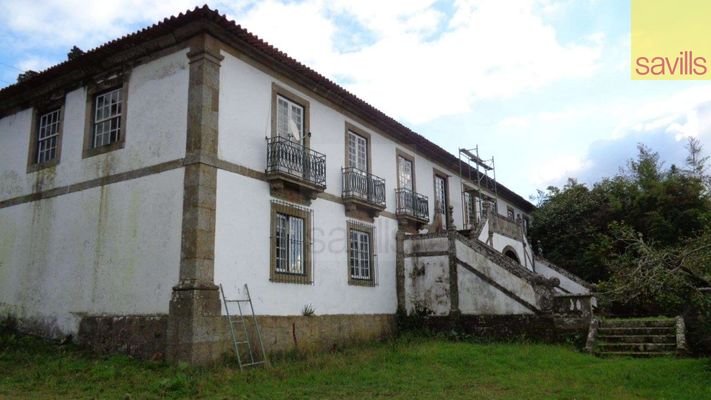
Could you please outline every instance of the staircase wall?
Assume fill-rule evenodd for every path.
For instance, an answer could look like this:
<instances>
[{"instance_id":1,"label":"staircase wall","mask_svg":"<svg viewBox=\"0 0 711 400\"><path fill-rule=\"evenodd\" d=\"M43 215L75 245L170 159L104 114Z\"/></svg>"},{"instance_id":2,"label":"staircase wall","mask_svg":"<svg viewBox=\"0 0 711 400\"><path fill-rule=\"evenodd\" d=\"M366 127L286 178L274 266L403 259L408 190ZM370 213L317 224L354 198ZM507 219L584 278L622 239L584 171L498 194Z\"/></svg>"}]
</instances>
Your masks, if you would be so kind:
<instances>
[{"instance_id":1,"label":"staircase wall","mask_svg":"<svg viewBox=\"0 0 711 400\"><path fill-rule=\"evenodd\" d=\"M466 315L516 315L537 314L550 311L552 304L552 285L545 278L538 276L500 253L493 248L479 241L470 241L459 234L448 238L447 234L409 235L404 241L404 299L406 312L410 315L421 313L437 316L447 316L454 310ZM455 279L457 284L450 284L450 279Z\"/></svg>"},{"instance_id":2,"label":"staircase wall","mask_svg":"<svg viewBox=\"0 0 711 400\"><path fill-rule=\"evenodd\" d=\"M585 281L542 258L535 258L535 272L548 278L557 278L560 282L559 287L564 293L571 294L589 294L591 291L591 284Z\"/></svg>"},{"instance_id":3,"label":"staircase wall","mask_svg":"<svg viewBox=\"0 0 711 400\"><path fill-rule=\"evenodd\" d=\"M520 266L521 274L517 275L509 268L505 268L499 260L476 251L458 240L456 247L458 266L458 281L460 304L460 311L464 314L530 314L536 312L538 300L534 287Z\"/></svg>"},{"instance_id":4,"label":"staircase wall","mask_svg":"<svg viewBox=\"0 0 711 400\"><path fill-rule=\"evenodd\" d=\"M417 237L406 239L404 243L404 251L405 255L404 266L405 309L410 316L419 313L433 315L444 316L449 314L451 303L450 293L449 258L448 253L449 243L446 235L418 235Z\"/></svg>"}]
</instances>

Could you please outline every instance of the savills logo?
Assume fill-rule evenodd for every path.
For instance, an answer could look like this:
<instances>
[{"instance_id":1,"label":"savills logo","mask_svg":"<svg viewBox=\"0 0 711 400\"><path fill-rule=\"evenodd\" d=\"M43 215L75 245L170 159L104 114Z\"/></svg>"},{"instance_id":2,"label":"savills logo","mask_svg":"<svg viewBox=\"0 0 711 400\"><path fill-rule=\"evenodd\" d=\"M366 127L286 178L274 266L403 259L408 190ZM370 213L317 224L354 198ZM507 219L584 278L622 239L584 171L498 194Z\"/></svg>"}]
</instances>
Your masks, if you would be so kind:
<instances>
[{"instance_id":1,"label":"savills logo","mask_svg":"<svg viewBox=\"0 0 711 400\"><path fill-rule=\"evenodd\" d=\"M711 14L711 0L631 0L631 71L632 79L643 80L702 80L711 79L711 24L708 19Z\"/></svg>"},{"instance_id":2,"label":"savills logo","mask_svg":"<svg viewBox=\"0 0 711 400\"><path fill-rule=\"evenodd\" d=\"M635 71L637 75L644 76L650 75L657 76L698 76L705 75L708 71L706 58L701 56L694 56L693 51L683 51L676 57L671 60L667 57L655 56L657 57L649 57L641 56L635 59L636 64Z\"/></svg>"}]
</instances>

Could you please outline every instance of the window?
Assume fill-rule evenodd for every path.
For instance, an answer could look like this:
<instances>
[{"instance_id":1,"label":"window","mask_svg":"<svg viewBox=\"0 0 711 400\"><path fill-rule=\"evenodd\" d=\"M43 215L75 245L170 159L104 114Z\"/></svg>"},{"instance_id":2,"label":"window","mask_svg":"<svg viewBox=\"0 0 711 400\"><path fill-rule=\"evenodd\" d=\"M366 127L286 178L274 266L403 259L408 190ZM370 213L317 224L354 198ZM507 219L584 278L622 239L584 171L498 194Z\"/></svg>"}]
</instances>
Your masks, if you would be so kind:
<instances>
[{"instance_id":1,"label":"window","mask_svg":"<svg viewBox=\"0 0 711 400\"><path fill-rule=\"evenodd\" d=\"M95 96L93 127L93 138L92 147L95 148L118 142L121 135L121 118L123 111L123 105L121 93L121 88L117 88Z\"/></svg>"},{"instance_id":2,"label":"window","mask_svg":"<svg viewBox=\"0 0 711 400\"><path fill-rule=\"evenodd\" d=\"M272 218L271 247L271 259L270 280L279 282L311 284L311 210L286 203L273 201L271 209Z\"/></svg>"},{"instance_id":3,"label":"window","mask_svg":"<svg viewBox=\"0 0 711 400\"><path fill-rule=\"evenodd\" d=\"M56 165L59 161L61 149L61 137L63 118L63 106L53 101L52 106L44 105L42 108L36 109L33 115L33 119L30 138L30 144L28 160L28 172L33 172L48 167Z\"/></svg>"},{"instance_id":4,"label":"window","mask_svg":"<svg viewBox=\"0 0 711 400\"><path fill-rule=\"evenodd\" d=\"M276 242L276 263L275 268L278 273L288 273L303 274L304 270L304 220L301 218L281 213L277 213Z\"/></svg>"},{"instance_id":5,"label":"window","mask_svg":"<svg viewBox=\"0 0 711 400\"><path fill-rule=\"evenodd\" d=\"M476 223L478 219L476 214L475 205L475 193L468 191L464 191L464 227L470 227Z\"/></svg>"},{"instance_id":6,"label":"window","mask_svg":"<svg viewBox=\"0 0 711 400\"><path fill-rule=\"evenodd\" d=\"M306 147L309 147L310 136L309 125L309 102L305 99L286 89L274 83L272 85L272 136L287 138Z\"/></svg>"},{"instance_id":7,"label":"window","mask_svg":"<svg viewBox=\"0 0 711 400\"><path fill-rule=\"evenodd\" d=\"M447 226L448 222L447 213L448 200L447 195L447 180L446 176L440 175L439 173L435 173L434 178L434 184L435 204L434 202L435 210L435 214L439 214L441 216L444 226Z\"/></svg>"},{"instance_id":8,"label":"window","mask_svg":"<svg viewBox=\"0 0 711 400\"><path fill-rule=\"evenodd\" d=\"M304 108L282 96L277 95L277 135L283 137L288 138L299 143L303 143L304 133Z\"/></svg>"},{"instance_id":9,"label":"window","mask_svg":"<svg viewBox=\"0 0 711 400\"><path fill-rule=\"evenodd\" d=\"M514 220L515 218L514 210L511 206L507 206L507 218L511 220Z\"/></svg>"},{"instance_id":10,"label":"window","mask_svg":"<svg viewBox=\"0 0 711 400\"><path fill-rule=\"evenodd\" d=\"M376 282L375 275L376 275L374 261L375 260L373 243L374 237L374 227L353 221L348 221L348 260L349 284L353 285L370 286L374 286Z\"/></svg>"},{"instance_id":11,"label":"window","mask_svg":"<svg viewBox=\"0 0 711 400\"><path fill-rule=\"evenodd\" d=\"M86 121L83 157L85 158L123 148L125 144L128 91L128 74L122 73L89 85L87 89L87 97L86 110L88 117Z\"/></svg>"},{"instance_id":12,"label":"window","mask_svg":"<svg viewBox=\"0 0 711 400\"><path fill-rule=\"evenodd\" d=\"M55 159L57 151L57 143L59 134L60 118L60 108L40 116L37 135L37 154L36 163L41 164Z\"/></svg>"},{"instance_id":13,"label":"window","mask_svg":"<svg viewBox=\"0 0 711 400\"><path fill-rule=\"evenodd\" d=\"M409 159L402 155L397 155L398 181L398 187L402 189L406 189L414 191L413 166L413 161Z\"/></svg>"},{"instance_id":14,"label":"window","mask_svg":"<svg viewBox=\"0 0 711 400\"><path fill-rule=\"evenodd\" d=\"M361 171L367 172L369 170L368 165L368 150L367 139L357 134L350 130L349 129L347 135L348 143L347 141L348 155L348 166L355 168Z\"/></svg>"}]
</instances>

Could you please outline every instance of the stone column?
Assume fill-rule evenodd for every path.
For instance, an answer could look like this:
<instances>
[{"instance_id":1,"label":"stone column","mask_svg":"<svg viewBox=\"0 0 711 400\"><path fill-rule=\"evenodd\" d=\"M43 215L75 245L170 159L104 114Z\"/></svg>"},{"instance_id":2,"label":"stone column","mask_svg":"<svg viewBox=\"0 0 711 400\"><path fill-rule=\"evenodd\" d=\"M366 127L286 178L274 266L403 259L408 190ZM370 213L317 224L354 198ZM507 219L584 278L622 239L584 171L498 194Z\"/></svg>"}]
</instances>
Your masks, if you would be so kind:
<instances>
[{"instance_id":1,"label":"stone column","mask_svg":"<svg viewBox=\"0 0 711 400\"><path fill-rule=\"evenodd\" d=\"M218 358L222 350L223 334L219 291L214 282L216 183L217 171L213 164L217 157L219 90L219 74L222 57L215 39L204 34L191 39L189 61L188 115L183 202L183 214L179 281L173 289L169 310L166 357L171 362L183 361L192 364L207 364Z\"/></svg>"},{"instance_id":2,"label":"stone column","mask_svg":"<svg viewBox=\"0 0 711 400\"><path fill-rule=\"evenodd\" d=\"M450 317L452 317L454 322L459 318L460 314L459 303L458 280L456 245L457 231L453 219L453 207L449 206L447 215L448 221L447 232L449 248L448 249L449 275L450 307Z\"/></svg>"},{"instance_id":3,"label":"stone column","mask_svg":"<svg viewBox=\"0 0 711 400\"><path fill-rule=\"evenodd\" d=\"M397 312L404 316L407 312L406 308L405 287L404 246L405 233L399 229L396 234L396 282Z\"/></svg>"}]
</instances>

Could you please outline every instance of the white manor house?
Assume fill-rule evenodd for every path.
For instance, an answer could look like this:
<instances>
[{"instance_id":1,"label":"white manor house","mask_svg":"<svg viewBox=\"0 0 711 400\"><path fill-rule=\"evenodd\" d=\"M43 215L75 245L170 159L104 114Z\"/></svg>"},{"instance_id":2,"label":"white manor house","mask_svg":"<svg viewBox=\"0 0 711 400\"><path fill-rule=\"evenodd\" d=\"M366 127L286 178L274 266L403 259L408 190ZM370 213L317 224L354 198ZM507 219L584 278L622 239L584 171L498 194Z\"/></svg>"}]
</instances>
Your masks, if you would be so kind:
<instances>
[{"instance_id":1,"label":"white manor house","mask_svg":"<svg viewBox=\"0 0 711 400\"><path fill-rule=\"evenodd\" d=\"M0 318L13 318L21 330L52 337L68 337L97 349L199 364L213 361L232 349L219 287L221 283L227 298L240 298L247 283L267 352L311 348L326 349L356 341L387 337L396 331L396 315L423 315L453 319L469 316L514 316L518 322L570 312L590 317L590 285L533 254L525 234L533 205L495 180L489 172L493 167L472 149L451 154L207 7L171 18L87 52L74 48L66 61L39 73L23 73L17 83L0 90Z\"/></svg>"}]
</instances>

